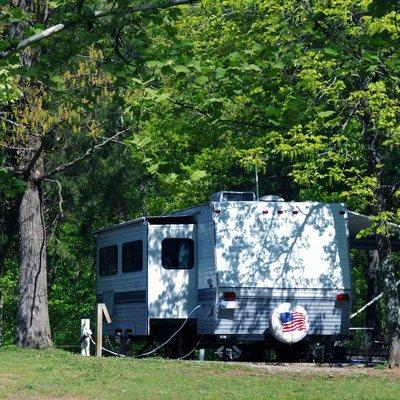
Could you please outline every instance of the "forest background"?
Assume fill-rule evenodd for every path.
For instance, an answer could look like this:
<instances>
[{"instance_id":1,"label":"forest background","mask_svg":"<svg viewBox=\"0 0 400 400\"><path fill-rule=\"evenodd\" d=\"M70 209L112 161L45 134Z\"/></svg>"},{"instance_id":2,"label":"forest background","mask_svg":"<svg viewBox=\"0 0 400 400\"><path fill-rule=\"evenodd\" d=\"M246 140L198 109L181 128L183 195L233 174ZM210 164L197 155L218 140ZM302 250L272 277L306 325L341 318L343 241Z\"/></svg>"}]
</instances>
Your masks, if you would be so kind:
<instances>
[{"instance_id":1,"label":"forest background","mask_svg":"<svg viewBox=\"0 0 400 400\"><path fill-rule=\"evenodd\" d=\"M375 216L370 232L378 236L381 263L374 264L367 252L353 251L354 310L386 287L386 306L398 306L398 292L393 290L393 282L399 274L397 256L391 252L390 241L398 235L387 222L399 223L400 173L399 3L368 0L303 1L244 0L204 1L165 9L166 1L58 1L1 1L0 53L0 292L3 304L0 320L2 344L13 342L19 293L18 284L19 265L18 250L21 228L18 224L21 200L31 184L30 177L19 168L30 153L44 173L40 183L44 212L49 310L54 344L76 344L81 317L93 315L95 300L94 231L98 228L144 215L157 215L207 201L211 193L220 190L254 190L254 171L258 170L261 195L277 194L288 200L309 200L346 203L351 210ZM66 19L67 28L17 53L16 46L24 39ZM375 306L359 323L365 323L365 318L385 332L386 310ZM393 314L392 333L400 339L399 311ZM109 10L98 19L93 10ZM142 12L128 11L141 6Z\"/></svg>"}]
</instances>

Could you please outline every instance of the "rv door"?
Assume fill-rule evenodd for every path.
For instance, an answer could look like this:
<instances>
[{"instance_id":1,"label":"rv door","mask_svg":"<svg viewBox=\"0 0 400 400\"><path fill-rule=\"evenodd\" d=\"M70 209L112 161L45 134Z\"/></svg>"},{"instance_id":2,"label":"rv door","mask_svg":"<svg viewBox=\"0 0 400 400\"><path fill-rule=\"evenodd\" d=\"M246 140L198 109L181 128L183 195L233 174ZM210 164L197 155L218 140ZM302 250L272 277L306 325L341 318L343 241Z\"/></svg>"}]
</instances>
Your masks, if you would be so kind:
<instances>
[{"instance_id":1,"label":"rv door","mask_svg":"<svg viewBox=\"0 0 400 400\"><path fill-rule=\"evenodd\" d=\"M196 225L192 224L167 224L163 225L149 225L148 268L148 304L149 318L185 318L196 305L197 295L197 280L196 263Z\"/></svg>"}]
</instances>

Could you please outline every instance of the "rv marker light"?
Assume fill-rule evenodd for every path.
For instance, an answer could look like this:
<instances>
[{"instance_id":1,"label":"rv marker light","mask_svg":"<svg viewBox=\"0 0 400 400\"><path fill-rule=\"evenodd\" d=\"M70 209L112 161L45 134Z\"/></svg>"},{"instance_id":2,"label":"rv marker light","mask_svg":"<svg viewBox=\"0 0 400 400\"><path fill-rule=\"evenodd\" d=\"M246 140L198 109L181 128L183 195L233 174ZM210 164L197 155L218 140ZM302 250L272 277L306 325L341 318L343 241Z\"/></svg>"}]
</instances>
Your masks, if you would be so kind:
<instances>
[{"instance_id":1,"label":"rv marker light","mask_svg":"<svg viewBox=\"0 0 400 400\"><path fill-rule=\"evenodd\" d=\"M221 213L221 210L216 209L215 211L214 209L214 213L219 214Z\"/></svg>"},{"instance_id":2,"label":"rv marker light","mask_svg":"<svg viewBox=\"0 0 400 400\"><path fill-rule=\"evenodd\" d=\"M336 296L336 301L340 302L343 301L349 301L350 299L350 295L347 293L338 293Z\"/></svg>"},{"instance_id":3,"label":"rv marker light","mask_svg":"<svg viewBox=\"0 0 400 400\"><path fill-rule=\"evenodd\" d=\"M282 210L278 210L278 214L282 214L285 212Z\"/></svg>"},{"instance_id":4,"label":"rv marker light","mask_svg":"<svg viewBox=\"0 0 400 400\"><path fill-rule=\"evenodd\" d=\"M261 212L265 215L269 213L269 211L268 210L264 210Z\"/></svg>"},{"instance_id":5,"label":"rv marker light","mask_svg":"<svg viewBox=\"0 0 400 400\"><path fill-rule=\"evenodd\" d=\"M293 209L292 214L297 215L298 213L298 211L297 210L294 210Z\"/></svg>"}]
</instances>

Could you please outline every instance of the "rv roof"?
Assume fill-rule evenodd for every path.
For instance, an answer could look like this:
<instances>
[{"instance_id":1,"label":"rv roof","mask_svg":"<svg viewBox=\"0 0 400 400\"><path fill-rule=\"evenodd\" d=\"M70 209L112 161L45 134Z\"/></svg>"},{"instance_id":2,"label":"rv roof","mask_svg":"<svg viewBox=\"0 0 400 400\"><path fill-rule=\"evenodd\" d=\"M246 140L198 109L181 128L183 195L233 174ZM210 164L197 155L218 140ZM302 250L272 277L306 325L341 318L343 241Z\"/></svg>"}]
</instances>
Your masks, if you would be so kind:
<instances>
[{"instance_id":1,"label":"rv roof","mask_svg":"<svg viewBox=\"0 0 400 400\"><path fill-rule=\"evenodd\" d=\"M195 216L191 215L183 216L173 216L167 215L165 216L151 216L143 217L129 221L124 222L117 224L112 225L108 227L102 228L95 231L95 235L111 230L120 228L121 227L125 227L130 225L134 225L148 222L150 225L167 224L196 224L196 220Z\"/></svg>"}]
</instances>

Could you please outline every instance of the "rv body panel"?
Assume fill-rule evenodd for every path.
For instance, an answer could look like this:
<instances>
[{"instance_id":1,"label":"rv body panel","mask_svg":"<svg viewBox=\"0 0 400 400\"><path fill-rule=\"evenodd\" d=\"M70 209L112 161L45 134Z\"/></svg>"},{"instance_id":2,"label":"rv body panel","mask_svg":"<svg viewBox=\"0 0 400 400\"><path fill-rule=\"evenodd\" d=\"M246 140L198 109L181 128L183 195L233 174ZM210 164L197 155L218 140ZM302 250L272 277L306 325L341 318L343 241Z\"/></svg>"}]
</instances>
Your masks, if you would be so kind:
<instances>
[{"instance_id":1,"label":"rv body panel","mask_svg":"<svg viewBox=\"0 0 400 400\"><path fill-rule=\"evenodd\" d=\"M134 335L148 335L147 296L147 223L140 221L135 224L129 224L123 225L117 229L106 230L98 233L96 257L97 291L98 299L106 304L112 319L112 323L104 325L106 333L114 335L116 329L121 329L123 333L131 330ZM136 241L142 241L142 269L138 271L124 273L122 269L122 249L124 244L133 242ZM100 250L110 246L117 246L117 268L115 274L104 275L100 275L99 261Z\"/></svg>"},{"instance_id":2,"label":"rv body panel","mask_svg":"<svg viewBox=\"0 0 400 400\"><path fill-rule=\"evenodd\" d=\"M218 337L241 336L246 340L263 340L269 333L269 320L272 310L278 305L285 302L302 305L308 313L310 325L309 335L335 335L348 333L350 309L351 302L336 302L337 293L351 293L351 287L347 225L344 205L309 202L258 201L221 201L212 202L171 213L167 217L143 218L140 224L127 223L98 233L98 249L105 244L120 243L129 239L130 231L144 236L144 263L143 274L133 273L130 281L125 280L119 269L116 277L98 277L98 293L107 295L107 291L122 292L145 290L146 305L113 304L116 311L112 327L118 327L119 321L125 323L131 320L136 328L135 332L149 334L149 319L161 321L184 319L197 304L204 306L191 316L196 318L198 334ZM162 239L175 237L193 239L195 252L194 267L187 271L162 268ZM221 307L221 302L224 292L235 292L237 297L237 308L228 310ZM195 223L171 223L172 219L190 217ZM143 300L143 292L132 296Z\"/></svg>"},{"instance_id":3,"label":"rv body panel","mask_svg":"<svg viewBox=\"0 0 400 400\"><path fill-rule=\"evenodd\" d=\"M215 225L216 271L218 279L218 286L215 328L215 334L269 334L269 318L274 308L280 304L286 302L303 306L308 313L310 326L309 334L327 335L346 334L349 327L350 301L340 303L335 300L338 293L351 293L351 285L347 229L343 205L337 204L274 202L223 202L218 204L218 212L214 217ZM237 297L237 309L225 310L220 306L223 292L235 292Z\"/></svg>"},{"instance_id":4,"label":"rv body panel","mask_svg":"<svg viewBox=\"0 0 400 400\"><path fill-rule=\"evenodd\" d=\"M309 335L334 335L347 334L349 326L350 302L336 302L337 289L326 290L316 289L300 289L292 290L284 289L278 290L267 288L248 289L244 288L221 288L218 303L222 300L222 291L236 291L238 308L233 310L228 310L218 307L215 328L215 334L222 335L269 335L269 320L273 309L283 302L302 305L306 310L309 318Z\"/></svg>"},{"instance_id":5,"label":"rv body panel","mask_svg":"<svg viewBox=\"0 0 400 400\"><path fill-rule=\"evenodd\" d=\"M162 252L166 250L165 240L172 239L172 240L187 239L196 244L196 225L190 224L183 224L175 225L168 224L164 225L149 225L148 256L148 302L149 318L186 318L192 309L196 307L197 299L196 287L197 287L197 258L195 256L192 264L188 266L188 260L181 260L180 268L166 268ZM179 255L181 259L186 257L188 252L184 247L187 243L183 241L177 244L181 246ZM194 245L194 255L196 252L196 245ZM172 260L176 262L180 260Z\"/></svg>"},{"instance_id":6,"label":"rv body panel","mask_svg":"<svg viewBox=\"0 0 400 400\"><path fill-rule=\"evenodd\" d=\"M198 304L203 304L202 308L196 311L197 321L197 334L210 335L215 334L215 317L214 312L217 300L217 278L215 262L215 229L213 217L214 211L213 203L207 203L197 206L171 213L175 216L186 215L191 215L195 216L197 223L197 286L196 293L197 291Z\"/></svg>"},{"instance_id":7,"label":"rv body panel","mask_svg":"<svg viewBox=\"0 0 400 400\"><path fill-rule=\"evenodd\" d=\"M218 205L219 213L215 214L216 262L219 286L232 287L255 287L276 288L351 289L345 216L340 213L344 206L337 204L273 202L269 203L257 202L223 202Z\"/></svg>"}]
</instances>

